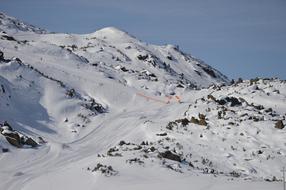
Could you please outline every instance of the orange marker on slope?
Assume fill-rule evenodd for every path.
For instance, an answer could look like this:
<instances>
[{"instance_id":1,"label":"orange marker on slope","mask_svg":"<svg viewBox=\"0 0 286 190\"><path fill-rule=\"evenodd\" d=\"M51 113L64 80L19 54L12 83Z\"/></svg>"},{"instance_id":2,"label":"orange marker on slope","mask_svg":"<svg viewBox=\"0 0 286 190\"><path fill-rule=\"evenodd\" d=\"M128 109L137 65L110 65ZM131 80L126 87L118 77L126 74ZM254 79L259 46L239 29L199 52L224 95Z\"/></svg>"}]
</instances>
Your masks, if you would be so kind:
<instances>
[{"instance_id":1,"label":"orange marker on slope","mask_svg":"<svg viewBox=\"0 0 286 190\"><path fill-rule=\"evenodd\" d=\"M181 98L180 97L176 95L175 98L176 98L178 103L181 103Z\"/></svg>"}]
</instances>

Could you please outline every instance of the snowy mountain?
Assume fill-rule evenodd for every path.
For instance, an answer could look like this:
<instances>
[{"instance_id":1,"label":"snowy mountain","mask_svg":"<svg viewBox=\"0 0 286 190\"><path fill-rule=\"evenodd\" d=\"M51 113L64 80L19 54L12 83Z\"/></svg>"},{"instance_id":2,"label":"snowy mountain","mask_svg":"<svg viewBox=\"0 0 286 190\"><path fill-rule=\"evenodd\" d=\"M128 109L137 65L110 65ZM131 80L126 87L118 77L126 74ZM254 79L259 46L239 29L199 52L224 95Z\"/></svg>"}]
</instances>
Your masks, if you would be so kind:
<instances>
[{"instance_id":1,"label":"snowy mountain","mask_svg":"<svg viewBox=\"0 0 286 190\"><path fill-rule=\"evenodd\" d=\"M12 17L9 16L1 12L0 13L0 19L1 31L9 30L9 31L14 33L21 32L28 32L40 34L46 33L48 32L44 30L29 24L21 21Z\"/></svg>"},{"instance_id":2,"label":"snowy mountain","mask_svg":"<svg viewBox=\"0 0 286 190\"><path fill-rule=\"evenodd\" d=\"M198 189L227 189L239 184L239 188L251 186L268 189L278 188L281 177L281 167L285 165L286 145L284 141L286 135L284 126L286 113L286 82L278 79L259 79L231 82L223 74L199 60L183 52L176 45L159 46L145 43L123 31L112 27L105 28L88 35L51 33L1 13L0 20L0 166L1 189L83 189L132 189L144 189L148 188L169 189L176 187L187 189L193 184ZM270 184L265 184L264 180L275 182ZM228 181L235 178L235 182Z\"/></svg>"}]
</instances>

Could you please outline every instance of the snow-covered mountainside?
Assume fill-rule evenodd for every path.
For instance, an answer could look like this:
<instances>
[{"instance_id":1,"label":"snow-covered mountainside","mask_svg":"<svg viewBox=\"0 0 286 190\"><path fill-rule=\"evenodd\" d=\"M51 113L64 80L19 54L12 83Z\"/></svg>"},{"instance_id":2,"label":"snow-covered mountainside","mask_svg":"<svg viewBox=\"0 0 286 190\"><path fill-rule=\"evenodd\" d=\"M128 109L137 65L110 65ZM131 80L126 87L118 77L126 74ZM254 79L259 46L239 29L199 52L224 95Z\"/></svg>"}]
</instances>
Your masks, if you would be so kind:
<instances>
[{"instance_id":1,"label":"snow-covered mountainside","mask_svg":"<svg viewBox=\"0 0 286 190\"><path fill-rule=\"evenodd\" d=\"M50 33L1 13L0 20L0 189L147 189L171 189L175 188L188 189L192 186L196 189L217 189L242 188L278 189L281 178L281 169L286 163L286 132L284 127L286 112L286 82L278 79L263 79L241 80L231 83L223 74L199 60L183 52L173 45L159 46L144 43L125 32L112 27L102 29L93 33L83 35ZM264 183L265 179L274 183Z\"/></svg>"},{"instance_id":2,"label":"snow-covered mountainside","mask_svg":"<svg viewBox=\"0 0 286 190\"><path fill-rule=\"evenodd\" d=\"M40 34L47 33L46 31L42 29L29 24L16 19L13 17L8 16L1 12L0 13L0 22L1 28L0 30L9 30L9 31L14 33L17 32L28 32Z\"/></svg>"}]
</instances>

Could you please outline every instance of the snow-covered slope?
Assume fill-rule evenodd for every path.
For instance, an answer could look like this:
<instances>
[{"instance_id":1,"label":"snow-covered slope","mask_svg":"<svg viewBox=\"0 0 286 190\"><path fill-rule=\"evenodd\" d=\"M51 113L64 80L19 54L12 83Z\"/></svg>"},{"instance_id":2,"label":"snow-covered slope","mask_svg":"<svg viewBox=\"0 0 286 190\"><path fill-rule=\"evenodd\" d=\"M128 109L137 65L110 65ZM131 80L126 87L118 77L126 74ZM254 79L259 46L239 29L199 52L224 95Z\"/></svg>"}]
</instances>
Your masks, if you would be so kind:
<instances>
[{"instance_id":1,"label":"snow-covered slope","mask_svg":"<svg viewBox=\"0 0 286 190\"><path fill-rule=\"evenodd\" d=\"M84 35L47 33L43 30L17 20L4 14L0 14L0 135L0 176L1 180L0 189L77 189L81 188L88 189L144 189L148 188L169 189L176 187L187 189L194 183L196 189L214 189L243 188L251 186L255 188L278 188L278 182L267 185L262 180L281 181L280 170L285 163L286 146L284 141L286 133L284 128L286 107L286 83L277 79L242 81L230 85L228 79L220 72L171 45L159 46L144 43L125 32L112 27L102 29L93 33ZM233 184L227 181L238 177Z\"/></svg>"},{"instance_id":2,"label":"snow-covered slope","mask_svg":"<svg viewBox=\"0 0 286 190\"><path fill-rule=\"evenodd\" d=\"M0 12L0 20L1 30L4 31L9 30L9 32L14 32L12 33L21 32L28 32L40 34L47 33L45 30L39 28L32 25L19 20L13 17L11 17L5 14Z\"/></svg>"}]
</instances>

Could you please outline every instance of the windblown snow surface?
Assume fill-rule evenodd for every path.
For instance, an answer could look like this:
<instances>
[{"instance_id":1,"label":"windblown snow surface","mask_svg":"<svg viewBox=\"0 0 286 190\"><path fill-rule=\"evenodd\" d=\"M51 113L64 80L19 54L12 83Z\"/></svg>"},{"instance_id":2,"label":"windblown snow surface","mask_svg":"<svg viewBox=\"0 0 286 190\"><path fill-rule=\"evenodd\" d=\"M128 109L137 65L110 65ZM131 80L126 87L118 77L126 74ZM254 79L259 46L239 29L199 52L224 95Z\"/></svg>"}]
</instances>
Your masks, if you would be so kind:
<instances>
[{"instance_id":1,"label":"windblown snow surface","mask_svg":"<svg viewBox=\"0 0 286 190\"><path fill-rule=\"evenodd\" d=\"M259 79L230 82L223 74L190 55L184 53L176 46L171 45L159 46L144 43L125 32L112 27L102 29L93 33L84 35L51 33L0 13L0 50L4 55L0 57L0 122L2 127L0 137L0 190L42 190L61 189L75 190L114 189L118 190L139 189L208 189L212 190L237 189L282 189L281 169L286 163L286 132L282 125L276 128L279 121L285 124L286 102L286 82L278 79ZM25 145L18 148L10 144L4 136L10 133L4 125L4 120L16 131L35 140L39 145L33 148Z\"/></svg>"}]
</instances>

